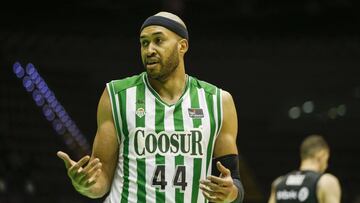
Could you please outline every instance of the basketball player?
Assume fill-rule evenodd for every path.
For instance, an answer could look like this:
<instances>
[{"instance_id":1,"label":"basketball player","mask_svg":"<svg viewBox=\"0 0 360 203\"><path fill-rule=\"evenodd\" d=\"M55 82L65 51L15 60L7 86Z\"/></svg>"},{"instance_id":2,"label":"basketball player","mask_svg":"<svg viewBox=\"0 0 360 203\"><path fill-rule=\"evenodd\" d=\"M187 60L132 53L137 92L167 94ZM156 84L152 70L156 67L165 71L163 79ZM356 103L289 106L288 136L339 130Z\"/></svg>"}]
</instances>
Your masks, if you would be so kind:
<instances>
[{"instance_id":1,"label":"basketball player","mask_svg":"<svg viewBox=\"0 0 360 203\"><path fill-rule=\"evenodd\" d=\"M328 173L324 173L327 168L330 151L328 145L321 135L311 135L303 141L300 148L301 162L300 169L289 173L276 179L272 185L272 189L270 198L268 202L271 203L301 203L299 202L308 203L340 203L341 193L340 185L338 179L334 176Z\"/></svg>"},{"instance_id":2,"label":"basketball player","mask_svg":"<svg viewBox=\"0 0 360 203\"><path fill-rule=\"evenodd\" d=\"M73 185L78 192L90 198L100 198L110 191L105 201L113 203L140 202L190 202L194 203L207 201L216 202L242 202L244 194L239 175L236 140L237 132L237 116L235 106L231 94L185 73L184 56L188 49L188 33L184 22L176 15L166 12L161 12L148 18L143 24L140 31L141 57L146 70L144 73L123 79L109 82L99 101L97 118L98 126L91 157L85 156L77 162L73 161L66 153L59 151L58 155L65 163L68 173ZM219 175L211 175L212 167L216 167Z\"/></svg>"}]
</instances>

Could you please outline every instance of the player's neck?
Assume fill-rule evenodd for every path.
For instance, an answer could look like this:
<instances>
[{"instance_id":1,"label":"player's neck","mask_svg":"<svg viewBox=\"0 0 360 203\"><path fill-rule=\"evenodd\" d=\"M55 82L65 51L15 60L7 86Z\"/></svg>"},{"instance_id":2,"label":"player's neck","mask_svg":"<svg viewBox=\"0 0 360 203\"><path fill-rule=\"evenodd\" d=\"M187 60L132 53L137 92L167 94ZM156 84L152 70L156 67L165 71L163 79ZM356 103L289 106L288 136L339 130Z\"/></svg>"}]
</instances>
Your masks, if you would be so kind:
<instances>
[{"instance_id":1,"label":"player's neck","mask_svg":"<svg viewBox=\"0 0 360 203\"><path fill-rule=\"evenodd\" d=\"M307 159L302 161L300 166L300 170L305 171L303 170L308 170L318 172L320 172L320 167L318 163L314 160L310 159Z\"/></svg>"},{"instance_id":2,"label":"player's neck","mask_svg":"<svg viewBox=\"0 0 360 203\"><path fill-rule=\"evenodd\" d=\"M177 67L177 68L167 79L163 81L153 80L149 79L149 81L153 89L158 93L162 100L168 104L173 104L177 102L180 98L185 90L186 86L187 79L187 75L185 74L184 67Z\"/></svg>"}]
</instances>

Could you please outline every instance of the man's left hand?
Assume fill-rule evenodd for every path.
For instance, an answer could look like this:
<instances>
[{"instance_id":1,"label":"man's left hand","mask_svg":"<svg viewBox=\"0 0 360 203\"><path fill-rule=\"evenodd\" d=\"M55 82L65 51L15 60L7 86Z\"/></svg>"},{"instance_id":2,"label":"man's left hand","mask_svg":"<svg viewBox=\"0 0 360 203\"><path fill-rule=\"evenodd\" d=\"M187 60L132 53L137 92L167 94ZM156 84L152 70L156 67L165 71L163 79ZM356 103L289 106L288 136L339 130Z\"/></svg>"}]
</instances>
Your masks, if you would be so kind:
<instances>
[{"instance_id":1,"label":"man's left hand","mask_svg":"<svg viewBox=\"0 0 360 203\"><path fill-rule=\"evenodd\" d=\"M238 188L234 185L230 170L225 167L218 161L216 164L218 169L221 173L219 177L213 176L208 176L206 180L200 180L200 188L202 192L206 199L207 199L211 202L218 203L230 202L234 201L237 197L238 193Z\"/></svg>"}]
</instances>

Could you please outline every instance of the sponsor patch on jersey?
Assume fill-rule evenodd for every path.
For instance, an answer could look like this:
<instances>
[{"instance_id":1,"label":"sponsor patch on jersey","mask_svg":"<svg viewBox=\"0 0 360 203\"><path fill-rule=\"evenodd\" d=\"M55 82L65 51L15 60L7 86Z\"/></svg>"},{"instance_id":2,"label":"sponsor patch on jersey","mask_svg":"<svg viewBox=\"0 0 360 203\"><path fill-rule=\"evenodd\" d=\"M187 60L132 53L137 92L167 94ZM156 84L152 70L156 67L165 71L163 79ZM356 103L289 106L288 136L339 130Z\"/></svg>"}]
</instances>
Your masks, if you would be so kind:
<instances>
[{"instance_id":1,"label":"sponsor patch on jersey","mask_svg":"<svg viewBox=\"0 0 360 203\"><path fill-rule=\"evenodd\" d=\"M297 191L293 190L279 190L281 191L277 191L276 196L276 200L296 200L297 196Z\"/></svg>"},{"instance_id":2,"label":"sponsor patch on jersey","mask_svg":"<svg viewBox=\"0 0 360 203\"><path fill-rule=\"evenodd\" d=\"M140 118L142 118L145 114L145 109L143 108L138 108L136 111L136 115Z\"/></svg>"},{"instance_id":3,"label":"sponsor patch on jersey","mask_svg":"<svg viewBox=\"0 0 360 203\"><path fill-rule=\"evenodd\" d=\"M204 141L203 132L199 129L191 129L188 131L184 131L168 132L162 131L157 133L153 131L148 131L143 128L135 128L129 132L129 144L133 146L129 149L129 153L138 158L142 158L158 154L164 156L175 156L179 155L196 158L200 158L204 156Z\"/></svg>"},{"instance_id":4,"label":"sponsor patch on jersey","mask_svg":"<svg viewBox=\"0 0 360 203\"><path fill-rule=\"evenodd\" d=\"M203 109L199 108L188 108L189 117L192 118L203 118L204 116Z\"/></svg>"},{"instance_id":5,"label":"sponsor patch on jersey","mask_svg":"<svg viewBox=\"0 0 360 203\"><path fill-rule=\"evenodd\" d=\"M305 176L306 175L289 175L287 179L285 184L288 185L290 185L297 186L302 184L304 180Z\"/></svg>"}]
</instances>

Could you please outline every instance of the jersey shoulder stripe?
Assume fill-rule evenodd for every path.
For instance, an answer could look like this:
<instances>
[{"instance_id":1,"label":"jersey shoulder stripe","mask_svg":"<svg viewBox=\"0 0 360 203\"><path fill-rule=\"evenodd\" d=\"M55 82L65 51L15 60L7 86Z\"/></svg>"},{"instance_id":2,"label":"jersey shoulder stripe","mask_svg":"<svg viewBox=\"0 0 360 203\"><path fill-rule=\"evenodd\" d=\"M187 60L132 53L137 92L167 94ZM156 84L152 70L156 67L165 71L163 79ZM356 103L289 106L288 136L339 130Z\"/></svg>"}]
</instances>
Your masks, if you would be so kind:
<instances>
[{"instance_id":1,"label":"jersey shoulder stripe","mask_svg":"<svg viewBox=\"0 0 360 203\"><path fill-rule=\"evenodd\" d=\"M204 89L205 92L211 94L215 95L216 93L217 87L214 85L204 81L198 79L192 76L193 80L191 80L191 85L195 86L195 87Z\"/></svg>"},{"instance_id":2,"label":"jersey shoulder stripe","mask_svg":"<svg viewBox=\"0 0 360 203\"><path fill-rule=\"evenodd\" d=\"M145 73L145 72L138 75L136 75L122 79L118 80L113 80L109 83L112 83L114 88L114 92L115 94L120 92L124 90L132 87L137 86L143 83L143 76Z\"/></svg>"}]
</instances>

